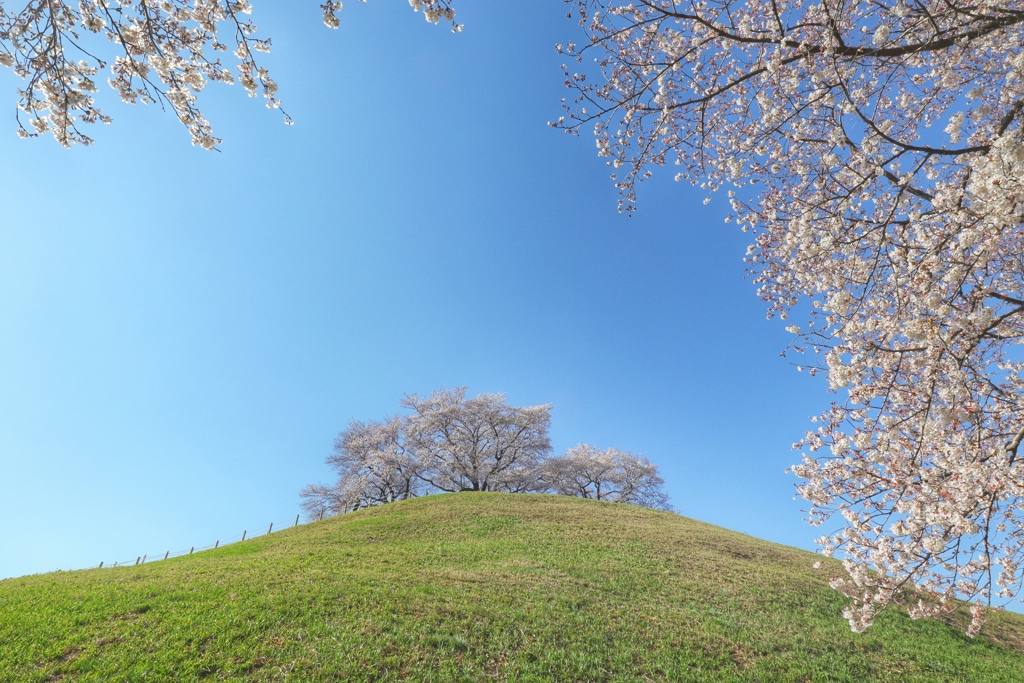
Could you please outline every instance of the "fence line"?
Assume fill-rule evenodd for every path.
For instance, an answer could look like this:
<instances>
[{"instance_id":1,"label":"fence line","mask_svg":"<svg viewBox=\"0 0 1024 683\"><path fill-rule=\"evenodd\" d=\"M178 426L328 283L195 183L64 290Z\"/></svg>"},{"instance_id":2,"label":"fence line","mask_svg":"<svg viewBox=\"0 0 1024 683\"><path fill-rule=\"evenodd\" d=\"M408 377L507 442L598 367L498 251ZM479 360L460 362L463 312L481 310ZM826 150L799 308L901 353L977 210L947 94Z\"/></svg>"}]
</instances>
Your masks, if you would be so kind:
<instances>
[{"instance_id":1,"label":"fence line","mask_svg":"<svg viewBox=\"0 0 1024 683\"><path fill-rule=\"evenodd\" d=\"M300 525L300 514L297 514L293 522L291 518L282 524L271 522L265 526L254 527L255 531L250 534L248 529L244 529L242 533L223 539L217 539L214 544L199 547L194 545L187 550L175 551L168 550L163 553L138 555L134 560L118 561L111 563L104 561L95 566L88 567L85 569L99 569L132 566L139 566L145 564L193 554L200 551L215 549L228 545L258 538L272 534L276 523L279 531L285 528L293 528ZM316 520L310 520L303 524L307 524L322 520L324 513L322 509Z\"/></svg>"}]
</instances>

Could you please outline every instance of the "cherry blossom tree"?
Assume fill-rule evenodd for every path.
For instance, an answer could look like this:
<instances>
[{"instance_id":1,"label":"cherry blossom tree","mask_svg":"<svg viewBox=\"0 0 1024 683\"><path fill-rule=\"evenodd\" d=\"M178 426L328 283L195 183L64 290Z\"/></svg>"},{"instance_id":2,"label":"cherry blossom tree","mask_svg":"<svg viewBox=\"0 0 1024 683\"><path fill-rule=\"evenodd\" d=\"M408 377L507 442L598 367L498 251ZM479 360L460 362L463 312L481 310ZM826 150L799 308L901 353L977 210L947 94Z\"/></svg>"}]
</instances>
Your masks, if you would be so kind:
<instances>
[{"instance_id":1,"label":"cherry blossom tree","mask_svg":"<svg viewBox=\"0 0 1024 683\"><path fill-rule=\"evenodd\" d=\"M462 387L451 390L438 390L423 398L415 394L407 395L401 405L414 413L408 418L407 437L415 449L423 466L421 477L435 489L448 492L463 491L515 491L530 490L529 480L549 453L550 404L528 407L508 406L504 395L487 393L471 398L466 397L467 389Z\"/></svg>"},{"instance_id":2,"label":"cherry blossom tree","mask_svg":"<svg viewBox=\"0 0 1024 683\"><path fill-rule=\"evenodd\" d=\"M968 634L976 634L985 617L981 606L1016 594L1022 581L1024 478L1017 454L1024 435L1020 341L1024 332L1024 187L1024 5L1018 0L884 0L863 4L842 0L569 0L587 39L558 48L571 59L565 84L577 94L555 125L573 133L594 128L599 154L609 160L626 212L634 208L636 185L660 165L677 165L677 177L711 191L728 190L732 220L755 236L747 259L770 316L803 318L804 325L790 325L800 369L825 373L837 399L798 446L807 450L794 470L814 524L839 524L818 541L825 554L842 556L848 576L832 583L852 600L844 614L856 632L868 628L879 608L905 601L912 617L932 616L956 607L955 597L976 603Z\"/></svg>"},{"instance_id":3,"label":"cherry blossom tree","mask_svg":"<svg viewBox=\"0 0 1024 683\"><path fill-rule=\"evenodd\" d=\"M611 448L602 450L588 444L579 444L560 456L549 459L544 465L542 479L552 491L558 494L624 503L665 510L671 510L664 488L664 480L659 476L658 466L641 456Z\"/></svg>"},{"instance_id":4,"label":"cherry blossom tree","mask_svg":"<svg viewBox=\"0 0 1024 683\"><path fill-rule=\"evenodd\" d=\"M338 514L416 496L424 491L421 464L408 447L405 432L406 420L400 416L393 416L381 422L374 421L366 422L353 421L336 439L333 452L325 461L338 472L338 482L330 486L311 484L302 491L303 507L310 516L317 516L322 512Z\"/></svg>"},{"instance_id":5,"label":"cherry blossom tree","mask_svg":"<svg viewBox=\"0 0 1024 683\"><path fill-rule=\"evenodd\" d=\"M509 406L503 394L484 393L468 399L466 387L449 390L440 389L422 398L415 394L407 395L401 404L411 412L381 421L353 422L336 438L334 451L326 460L339 474L335 485L310 484L301 493L303 509L312 517L346 513L366 507L433 493L475 491L552 493L672 510L657 466L644 457L613 449L600 450L587 444L578 445L559 457L549 458L550 405L523 407Z\"/></svg>"},{"instance_id":6,"label":"cherry blossom tree","mask_svg":"<svg viewBox=\"0 0 1024 683\"><path fill-rule=\"evenodd\" d=\"M550 405L527 407L509 406L503 394L482 394L472 398L466 398L467 388L438 390L423 398L415 394L406 396L402 403L412 414L392 416L383 421L353 422L336 437L333 453L325 460L338 473L337 481L333 485L310 484L301 493L303 509L313 518L327 512L332 515L431 493L464 491L539 492L549 488L543 477L545 460L549 451Z\"/></svg>"}]
</instances>

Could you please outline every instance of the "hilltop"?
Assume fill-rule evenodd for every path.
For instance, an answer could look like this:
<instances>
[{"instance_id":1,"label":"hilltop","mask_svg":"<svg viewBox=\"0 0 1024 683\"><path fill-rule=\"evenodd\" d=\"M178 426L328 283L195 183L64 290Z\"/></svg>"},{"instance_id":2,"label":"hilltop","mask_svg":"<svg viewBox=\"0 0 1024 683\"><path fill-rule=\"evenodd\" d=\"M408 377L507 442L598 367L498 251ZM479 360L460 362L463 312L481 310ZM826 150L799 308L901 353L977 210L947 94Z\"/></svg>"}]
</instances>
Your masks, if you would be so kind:
<instances>
[{"instance_id":1,"label":"hilltop","mask_svg":"<svg viewBox=\"0 0 1024 683\"><path fill-rule=\"evenodd\" d=\"M431 496L364 510L222 548L143 566L45 574L0 581L0 681L273 680L316 681L768 681L917 681L1024 681L1024 616L995 613L979 638L969 639L952 623L912 620L897 611L886 612L866 634L852 634L839 613L845 600L826 585L833 563L814 571L816 556L675 515L631 506L547 495L472 493Z\"/></svg>"}]
</instances>

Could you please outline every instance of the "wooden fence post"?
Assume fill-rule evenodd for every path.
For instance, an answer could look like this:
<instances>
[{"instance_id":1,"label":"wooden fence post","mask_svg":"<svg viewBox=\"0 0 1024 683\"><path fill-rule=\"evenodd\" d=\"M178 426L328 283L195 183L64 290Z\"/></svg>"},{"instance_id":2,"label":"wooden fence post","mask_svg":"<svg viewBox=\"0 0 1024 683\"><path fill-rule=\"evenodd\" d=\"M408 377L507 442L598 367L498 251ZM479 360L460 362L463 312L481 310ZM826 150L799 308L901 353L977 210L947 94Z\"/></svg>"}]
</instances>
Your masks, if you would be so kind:
<instances>
[{"instance_id":1,"label":"wooden fence post","mask_svg":"<svg viewBox=\"0 0 1024 683\"><path fill-rule=\"evenodd\" d=\"M271 522L267 532L268 534L272 533L273 523L274 522Z\"/></svg>"},{"instance_id":2,"label":"wooden fence post","mask_svg":"<svg viewBox=\"0 0 1024 683\"><path fill-rule=\"evenodd\" d=\"M243 530L242 541L244 541L246 537L247 530Z\"/></svg>"},{"instance_id":3,"label":"wooden fence post","mask_svg":"<svg viewBox=\"0 0 1024 683\"><path fill-rule=\"evenodd\" d=\"M318 521L321 521L324 513L324 511L322 508L319 514Z\"/></svg>"},{"instance_id":4,"label":"wooden fence post","mask_svg":"<svg viewBox=\"0 0 1024 683\"><path fill-rule=\"evenodd\" d=\"M215 544L215 549L219 547L219 540L217 540Z\"/></svg>"},{"instance_id":5,"label":"wooden fence post","mask_svg":"<svg viewBox=\"0 0 1024 683\"><path fill-rule=\"evenodd\" d=\"M137 559L135 564L137 567L141 559L141 557L137 557Z\"/></svg>"},{"instance_id":6,"label":"wooden fence post","mask_svg":"<svg viewBox=\"0 0 1024 683\"><path fill-rule=\"evenodd\" d=\"M297 514L295 522L295 526L297 526L299 521L299 515Z\"/></svg>"},{"instance_id":7,"label":"wooden fence post","mask_svg":"<svg viewBox=\"0 0 1024 683\"><path fill-rule=\"evenodd\" d=\"M169 555L169 551L168 550L165 554L164 560L168 559Z\"/></svg>"},{"instance_id":8,"label":"wooden fence post","mask_svg":"<svg viewBox=\"0 0 1024 683\"><path fill-rule=\"evenodd\" d=\"M190 547L190 549L189 554L191 555L192 554L194 550L194 546L192 547Z\"/></svg>"},{"instance_id":9,"label":"wooden fence post","mask_svg":"<svg viewBox=\"0 0 1024 683\"><path fill-rule=\"evenodd\" d=\"M100 566L99 564L99 568L102 568L104 563L104 562L101 561Z\"/></svg>"},{"instance_id":10,"label":"wooden fence post","mask_svg":"<svg viewBox=\"0 0 1024 683\"><path fill-rule=\"evenodd\" d=\"M143 558L142 556L142 562L140 563L144 564L148 556L144 554Z\"/></svg>"}]
</instances>

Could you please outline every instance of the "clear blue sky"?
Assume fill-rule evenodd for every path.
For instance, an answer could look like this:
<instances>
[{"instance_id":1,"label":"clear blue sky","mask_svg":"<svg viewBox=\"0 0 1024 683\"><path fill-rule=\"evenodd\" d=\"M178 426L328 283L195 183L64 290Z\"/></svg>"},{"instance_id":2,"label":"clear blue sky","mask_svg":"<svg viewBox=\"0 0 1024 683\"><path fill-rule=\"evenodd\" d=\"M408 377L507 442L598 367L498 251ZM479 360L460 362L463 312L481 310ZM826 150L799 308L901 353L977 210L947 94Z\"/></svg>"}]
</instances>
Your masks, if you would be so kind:
<instances>
[{"instance_id":1,"label":"clear blue sky","mask_svg":"<svg viewBox=\"0 0 1024 683\"><path fill-rule=\"evenodd\" d=\"M0 168L0 321L0 577L75 567L212 542L297 513L301 486L331 477L323 459L350 418L376 419L396 410L403 394L468 384L471 392L505 391L513 404L553 403L552 441L558 452L581 441L643 453L661 466L674 504L682 514L780 542L810 548L817 531L805 525L786 467L799 457L790 447L830 398L821 381L796 372L779 354L789 340L781 322L769 322L741 263L747 237L724 222L724 197L702 206L703 195L662 173L642 188L640 211L632 219L616 214L616 193L591 137L572 138L547 127L565 94L554 44L578 36L556 0L459 3L463 34L428 25L401 0L349 4L339 32L323 29L315 2L258 1L254 20L275 42L268 60L296 126L290 127L237 87L207 89L204 109L225 142L219 155L191 147L185 130L157 107L126 107L104 94L116 124L93 130L97 145L65 151L49 140L20 141L14 134L15 78L1 77Z\"/></svg>"}]
</instances>

